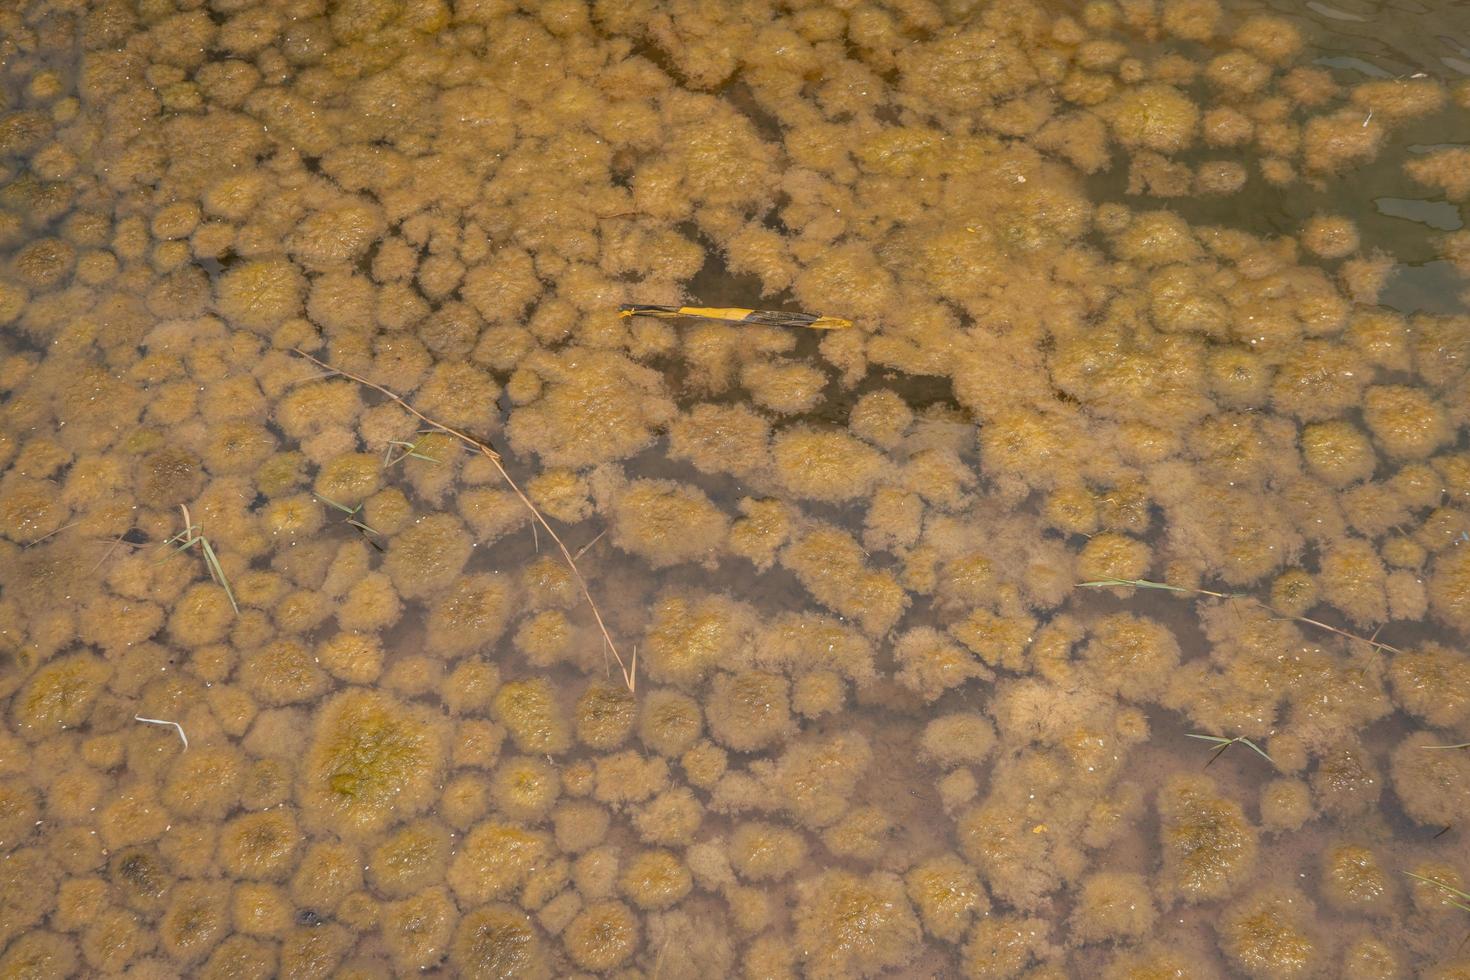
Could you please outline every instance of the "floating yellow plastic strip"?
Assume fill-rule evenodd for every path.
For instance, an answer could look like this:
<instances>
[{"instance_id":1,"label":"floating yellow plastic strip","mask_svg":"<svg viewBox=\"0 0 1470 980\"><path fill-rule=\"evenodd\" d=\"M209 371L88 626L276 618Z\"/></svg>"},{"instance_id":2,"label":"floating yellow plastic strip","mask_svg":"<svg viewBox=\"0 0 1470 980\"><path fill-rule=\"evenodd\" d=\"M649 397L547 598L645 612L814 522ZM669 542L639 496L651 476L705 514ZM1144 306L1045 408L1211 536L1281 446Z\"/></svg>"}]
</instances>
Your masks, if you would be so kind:
<instances>
[{"instance_id":1,"label":"floating yellow plastic strip","mask_svg":"<svg viewBox=\"0 0 1470 980\"><path fill-rule=\"evenodd\" d=\"M684 307L649 305L623 304L620 308L621 317L648 316L663 318L686 317L784 327L796 327L821 330L850 328L853 324L849 320L837 317L802 313L731 308Z\"/></svg>"}]
</instances>

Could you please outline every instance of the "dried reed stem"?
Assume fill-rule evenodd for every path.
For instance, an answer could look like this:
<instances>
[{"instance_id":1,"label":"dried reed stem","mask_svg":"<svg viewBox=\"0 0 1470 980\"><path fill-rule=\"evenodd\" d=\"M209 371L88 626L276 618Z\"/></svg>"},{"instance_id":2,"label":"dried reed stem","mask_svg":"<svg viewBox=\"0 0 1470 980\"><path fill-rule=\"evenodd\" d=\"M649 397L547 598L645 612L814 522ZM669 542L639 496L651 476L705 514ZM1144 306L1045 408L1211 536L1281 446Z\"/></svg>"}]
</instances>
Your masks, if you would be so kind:
<instances>
[{"instance_id":1,"label":"dried reed stem","mask_svg":"<svg viewBox=\"0 0 1470 980\"><path fill-rule=\"evenodd\" d=\"M1196 588L1189 588L1171 584L1139 579L1109 579L1076 583L1078 588L1095 588L1122 587L1140 589L1150 589L1215 598L1224 600L1239 599L1249 602L1264 609L1279 619L1289 619L1333 633L1347 639L1364 643L1372 647L1396 654L1403 653L1400 649L1377 640L1377 630L1368 638L1309 617L1287 613L1277 609L1265 601L1245 593L1226 593Z\"/></svg>"},{"instance_id":2,"label":"dried reed stem","mask_svg":"<svg viewBox=\"0 0 1470 980\"><path fill-rule=\"evenodd\" d=\"M575 559L560 537L504 467L502 456L486 443L460 430L440 422L422 413L397 394L378 384L328 363L299 348L293 348L294 353L312 362L330 373L334 373L374 390L387 397L424 423L457 439L489 459L504 480L532 516L534 527L539 524L553 540L577 583L604 640L604 659L609 652L618 665L626 686L632 693L636 688L636 651L630 665L622 658L585 580L578 568Z\"/></svg>"}]
</instances>

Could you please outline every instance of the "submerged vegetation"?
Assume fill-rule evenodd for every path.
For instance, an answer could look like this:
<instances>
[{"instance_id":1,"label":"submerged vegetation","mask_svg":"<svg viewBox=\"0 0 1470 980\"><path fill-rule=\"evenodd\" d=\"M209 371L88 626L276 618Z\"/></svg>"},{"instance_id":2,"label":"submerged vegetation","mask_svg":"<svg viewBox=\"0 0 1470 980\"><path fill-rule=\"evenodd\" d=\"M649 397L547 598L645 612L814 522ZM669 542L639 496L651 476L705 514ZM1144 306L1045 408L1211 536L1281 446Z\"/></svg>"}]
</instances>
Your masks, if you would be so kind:
<instances>
[{"instance_id":1,"label":"submerged vegetation","mask_svg":"<svg viewBox=\"0 0 1470 980\"><path fill-rule=\"evenodd\" d=\"M211 579L223 589L235 613L239 614L239 607L214 548L200 526L192 521L187 506L180 503L180 509L183 516L184 529L165 542L165 546L173 546L181 552L197 546L202 556Z\"/></svg>"},{"instance_id":2,"label":"submerged vegetation","mask_svg":"<svg viewBox=\"0 0 1470 980\"><path fill-rule=\"evenodd\" d=\"M1470 740L1470 232L1412 233L1391 213L1470 202L1465 148L1443 142L1470 122L1470 87L1451 60L1413 65L1391 40L1408 10L1286 12L1217 0L742 2L709 0L25 0L0 10L0 975L374 976L440 970L466 976L1144 978L1461 976ZM1438 2L1409 45L1454 34L1455 5ZM1344 23L1376 42L1334 60Z\"/></svg>"}]
</instances>

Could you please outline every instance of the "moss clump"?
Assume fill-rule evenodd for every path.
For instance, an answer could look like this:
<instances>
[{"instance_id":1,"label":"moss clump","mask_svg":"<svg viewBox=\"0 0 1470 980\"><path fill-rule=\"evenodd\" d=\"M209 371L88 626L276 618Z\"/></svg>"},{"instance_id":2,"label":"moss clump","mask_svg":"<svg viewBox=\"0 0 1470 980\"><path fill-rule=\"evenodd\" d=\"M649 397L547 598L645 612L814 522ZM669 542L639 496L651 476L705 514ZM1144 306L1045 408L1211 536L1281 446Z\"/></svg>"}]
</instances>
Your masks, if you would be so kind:
<instances>
[{"instance_id":1,"label":"moss clump","mask_svg":"<svg viewBox=\"0 0 1470 980\"><path fill-rule=\"evenodd\" d=\"M1265 785L1261 791L1259 810L1263 828L1269 831L1297 830L1315 815L1310 790L1306 783L1297 779L1276 779Z\"/></svg>"},{"instance_id":2,"label":"moss clump","mask_svg":"<svg viewBox=\"0 0 1470 980\"><path fill-rule=\"evenodd\" d=\"M866 739L854 732L847 732L820 739L792 744L778 760L768 780L781 807L809 827L820 828L838 820L848 807L848 800L858 781L872 759L872 751ZM690 761L686 754L686 769Z\"/></svg>"},{"instance_id":3,"label":"moss clump","mask_svg":"<svg viewBox=\"0 0 1470 980\"><path fill-rule=\"evenodd\" d=\"M472 551L474 538L454 517L446 514L437 514L420 519L393 537L384 562L384 568L400 594L409 598L425 596L449 586L461 572Z\"/></svg>"},{"instance_id":4,"label":"moss clump","mask_svg":"<svg viewBox=\"0 0 1470 980\"><path fill-rule=\"evenodd\" d=\"M877 637L887 634L899 620L909 603L909 595L888 570L870 568L858 542L845 532L833 526L815 525L812 530L788 546L781 555L781 563L792 571L814 598L840 615L856 620L867 634Z\"/></svg>"},{"instance_id":5,"label":"moss clump","mask_svg":"<svg viewBox=\"0 0 1470 980\"><path fill-rule=\"evenodd\" d=\"M1236 965L1250 976L1274 980L1309 975L1319 956L1317 945L1308 933L1313 906L1301 892L1289 887L1270 889L1239 902L1227 909L1219 924L1222 947Z\"/></svg>"},{"instance_id":6,"label":"moss clump","mask_svg":"<svg viewBox=\"0 0 1470 980\"><path fill-rule=\"evenodd\" d=\"M668 782L668 765L661 757L646 758L631 749L600 757L596 762L594 798L609 805L620 806L627 803L645 800L664 789Z\"/></svg>"},{"instance_id":7,"label":"moss clump","mask_svg":"<svg viewBox=\"0 0 1470 980\"><path fill-rule=\"evenodd\" d=\"M165 952L180 964L194 963L203 959L224 936L229 927L228 885L221 882L186 881L174 886L168 906L159 924L159 941Z\"/></svg>"},{"instance_id":8,"label":"moss clump","mask_svg":"<svg viewBox=\"0 0 1470 980\"><path fill-rule=\"evenodd\" d=\"M649 676L655 680L686 688L696 687L715 667L732 665L739 656L750 627L744 608L725 598L711 595L668 593L655 600L641 658Z\"/></svg>"},{"instance_id":9,"label":"moss clump","mask_svg":"<svg viewBox=\"0 0 1470 980\"><path fill-rule=\"evenodd\" d=\"M648 850L632 856L624 866L619 881L620 890L641 909L666 909L678 903L692 890L692 877L688 866L673 852L665 850Z\"/></svg>"},{"instance_id":10,"label":"moss clump","mask_svg":"<svg viewBox=\"0 0 1470 980\"><path fill-rule=\"evenodd\" d=\"M336 924L320 924L312 926L302 926L288 932L281 943L279 973L283 976L331 976L354 943L354 937L344 926Z\"/></svg>"},{"instance_id":11,"label":"moss clump","mask_svg":"<svg viewBox=\"0 0 1470 980\"><path fill-rule=\"evenodd\" d=\"M384 942L400 975L426 970L441 961L451 938L457 916L457 908L443 886L425 890L400 901L386 904L382 911L380 928Z\"/></svg>"},{"instance_id":12,"label":"moss clump","mask_svg":"<svg viewBox=\"0 0 1470 980\"><path fill-rule=\"evenodd\" d=\"M141 847L128 847L114 853L108 864L107 877L115 892L129 908L149 914L156 914L160 911L173 879L166 864L154 849Z\"/></svg>"},{"instance_id":13,"label":"moss clump","mask_svg":"<svg viewBox=\"0 0 1470 980\"><path fill-rule=\"evenodd\" d=\"M1171 631L1161 623L1124 613L1107 616L1094 626L1090 642L1083 648L1082 655L1093 673L1093 682L1109 693L1117 693L1133 701L1153 701L1162 696L1172 672L1180 660L1179 646Z\"/></svg>"},{"instance_id":14,"label":"moss clump","mask_svg":"<svg viewBox=\"0 0 1470 980\"><path fill-rule=\"evenodd\" d=\"M519 757L504 760L497 768L490 785L490 796L499 812L509 819L534 823L547 815L561 793L560 779L552 766L541 757Z\"/></svg>"},{"instance_id":15,"label":"moss clump","mask_svg":"<svg viewBox=\"0 0 1470 980\"><path fill-rule=\"evenodd\" d=\"M11 722L19 732L33 738L49 736L59 729L76 727L87 721L112 672L111 668L99 658L88 654L75 654L53 660L40 668L15 698L11 710Z\"/></svg>"},{"instance_id":16,"label":"moss clump","mask_svg":"<svg viewBox=\"0 0 1470 980\"><path fill-rule=\"evenodd\" d=\"M541 933L525 913L507 904L497 903L470 912L461 919L450 946L449 965L460 976L474 980L499 980L510 977L532 980L548 980L552 975Z\"/></svg>"},{"instance_id":17,"label":"moss clump","mask_svg":"<svg viewBox=\"0 0 1470 980\"><path fill-rule=\"evenodd\" d=\"M578 741L594 749L605 750L616 748L624 743L633 729L637 707L635 698L626 688L599 682L592 685L579 697L575 706L575 727Z\"/></svg>"},{"instance_id":18,"label":"moss clump","mask_svg":"<svg viewBox=\"0 0 1470 980\"><path fill-rule=\"evenodd\" d=\"M1179 90L1164 84L1148 84L1129 90L1105 107L1105 117L1111 125L1118 142L1130 149L1175 153L1189 146L1196 134L1200 114L1198 108Z\"/></svg>"},{"instance_id":19,"label":"moss clump","mask_svg":"<svg viewBox=\"0 0 1470 980\"><path fill-rule=\"evenodd\" d=\"M550 855L551 843L546 834L525 829L517 825L500 821L489 821L474 828L465 838L448 871L447 881L462 902L472 905L506 897L523 884L532 873Z\"/></svg>"},{"instance_id":20,"label":"moss clump","mask_svg":"<svg viewBox=\"0 0 1470 980\"><path fill-rule=\"evenodd\" d=\"M1110 532L1104 532L1090 539L1078 556L1077 573L1083 580L1116 579L1139 579L1145 577L1152 563L1151 550L1145 542L1125 534Z\"/></svg>"},{"instance_id":21,"label":"moss clump","mask_svg":"<svg viewBox=\"0 0 1470 980\"><path fill-rule=\"evenodd\" d=\"M799 867L806 855L806 843L801 834L789 828L762 822L744 822L737 826L731 838L731 863L736 872L749 881L771 881L783 879Z\"/></svg>"},{"instance_id":22,"label":"moss clump","mask_svg":"<svg viewBox=\"0 0 1470 980\"><path fill-rule=\"evenodd\" d=\"M293 639L280 639L245 658L239 669L239 682L264 705L283 705L313 700L321 696L329 687L329 677L318 665L317 659L307 647Z\"/></svg>"},{"instance_id":23,"label":"moss clump","mask_svg":"<svg viewBox=\"0 0 1470 980\"><path fill-rule=\"evenodd\" d=\"M362 856L355 846L335 841L323 841L311 845L297 863L290 882L289 895L298 907L317 908L332 908L344 898L362 887Z\"/></svg>"},{"instance_id":24,"label":"moss clump","mask_svg":"<svg viewBox=\"0 0 1470 980\"><path fill-rule=\"evenodd\" d=\"M971 978L1016 977L1035 961L1056 955L1057 950L1050 942L1048 924L1041 919L1019 915L992 914L978 921L963 952L966 975ZM1045 966L1035 972L1045 975Z\"/></svg>"},{"instance_id":25,"label":"moss clump","mask_svg":"<svg viewBox=\"0 0 1470 980\"><path fill-rule=\"evenodd\" d=\"M1437 556L1433 562L1428 588L1430 608L1436 618L1465 634L1470 635L1470 547L1461 546L1444 552Z\"/></svg>"},{"instance_id":26,"label":"moss clump","mask_svg":"<svg viewBox=\"0 0 1470 980\"><path fill-rule=\"evenodd\" d=\"M226 939L216 948L200 971L201 980L226 980L238 977L265 977L277 975L277 956L273 945L266 941L245 935L235 935Z\"/></svg>"},{"instance_id":27,"label":"moss clump","mask_svg":"<svg viewBox=\"0 0 1470 980\"><path fill-rule=\"evenodd\" d=\"M730 523L726 515L698 488L669 481L637 480L621 489L614 498L611 507L612 541L620 548L643 559L656 568L687 562L713 560L723 548Z\"/></svg>"},{"instance_id":28,"label":"moss clump","mask_svg":"<svg viewBox=\"0 0 1470 980\"><path fill-rule=\"evenodd\" d=\"M564 852L575 854L600 844L606 835L610 821L609 812L603 807L589 801L573 800L559 806L552 815L557 846Z\"/></svg>"},{"instance_id":29,"label":"moss clump","mask_svg":"<svg viewBox=\"0 0 1470 980\"><path fill-rule=\"evenodd\" d=\"M1470 659L1437 644L1427 644L1423 650L1405 652L1395 656L1388 672L1397 704L1405 710L1435 726L1446 727L1457 725L1470 715Z\"/></svg>"},{"instance_id":30,"label":"moss clump","mask_svg":"<svg viewBox=\"0 0 1470 980\"><path fill-rule=\"evenodd\" d=\"M884 472L886 465L883 455L864 442L842 431L819 430L799 427L784 432L774 440L772 450L775 469L783 484L795 495L829 503L839 503L865 496Z\"/></svg>"},{"instance_id":31,"label":"moss clump","mask_svg":"<svg viewBox=\"0 0 1470 980\"><path fill-rule=\"evenodd\" d=\"M216 296L217 309L225 318L245 328L265 332L277 326L299 310L305 286L302 274L285 258L261 258L251 260L228 270L219 280Z\"/></svg>"},{"instance_id":32,"label":"moss clump","mask_svg":"<svg viewBox=\"0 0 1470 980\"><path fill-rule=\"evenodd\" d=\"M62 501L56 487L52 483L11 474L0 485L0 533L21 544L35 542L57 531L66 521L71 510Z\"/></svg>"},{"instance_id":33,"label":"moss clump","mask_svg":"<svg viewBox=\"0 0 1470 980\"><path fill-rule=\"evenodd\" d=\"M334 676L350 683L365 684L373 682L381 672L384 656L380 641L372 634L344 631L330 636L318 645L315 652L315 661Z\"/></svg>"},{"instance_id":34,"label":"moss clump","mask_svg":"<svg viewBox=\"0 0 1470 980\"><path fill-rule=\"evenodd\" d=\"M23 935L8 947L0 958L0 975L11 977L61 978L75 975L79 966L74 940L51 931L38 930Z\"/></svg>"},{"instance_id":35,"label":"moss clump","mask_svg":"<svg viewBox=\"0 0 1470 980\"><path fill-rule=\"evenodd\" d=\"M674 404L664 396L661 376L616 353L573 347L536 359L535 368L549 383L540 398L513 413L506 426L511 445L519 452L534 451L549 465L579 467L626 457L651 444L657 430L674 415Z\"/></svg>"},{"instance_id":36,"label":"moss clump","mask_svg":"<svg viewBox=\"0 0 1470 980\"><path fill-rule=\"evenodd\" d=\"M175 603L168 622L168 632L177 643L187 647L197 647L219 642L236 619L236 614L224 589L212 582L201 582L192 586Z\"/></svg>"},{"instance_id":37,"label":"moss clump","mask_svg":"<svg viewBox=\"0 0 1470 980\"><path fill-rule=\"evenodd\" d=\"M905 965L917 954L921 938L920 926L899 879L891 875L879 873L862 876L843 871L831 870L797 885L800 903L796 916L796 937L810 977L870 977Z\"/></svg>"},{"instance_id":38,"label":"moss clump","mask_svg":"<svg viewBox=\"0 0 1470 980\"><path fill-rule=\"evenodd\" d=\"M707 711L710 730L715 740L738 752L751 752L783 741L793 728L789 705L789 684L783 676L763 671L747 670L736 673L721 672L714 680Z\"/></svg>"},{"instance_id":39,"label":"moss clump","mask_svg":"<svg viewBox=\"0 0 1470 980\"><path fill-rule=\"evenodd\" d=\"M1361 815L1376 804L1381 794L1382 776L1374 764L1370 753L1360 744L1347 743L1333 747L1320 758L1309 780L1319 806L1325 812L1335 815Z\"/></svg>"},{"instance_id":40,"label":"moss clump","mask_svg":"<svg viewBox=\"0 0 1470 980\"><path fill-rule=\"evenodd\" d=\"M949 689L960 686L974 678L990 678L992 672L973 654L944 634L930 627L920 626L901 634L894 644L894 659L901 666L894 680L927 702L934 702Z\"/></svg>"},{"instance_id":41,"label":"moss clump","mask_svg":"<svg viewBox=\"0 0 1470 980\"><path fill-rule=\"evenodd\" d=\"M431 803L446 753L439 725L425 710L405 706L383 693L353 688L333 698L320 712L297 793L310 821L351 837L377 833L398 816L419 812Z\"/></svg>"},{"instance_id":42,"label":"moss clump","mask_svg":"<svg viewBox=\"0 0 1470 980\"><path fill-rule=\"evenodd\" d=\"M435 820L426 818L413 821L399 828L370 852L367 870L374 889L390 898L403 898L441 881L448 866L454 844L453 836L447 827Z\"/></svg>"},{"instance_id":43,"label":"moss clump","mask_svg":"<svg viewBox=\"0 0 1470 980\"><path fill-rule=\"evenodd\" d=\"M974 868L957 855L950 853L923 861L910 870L905 878L907 893L917 908L926 931L934 937L950 942L958 942L969 928L973 916L988 911L989 901Z\"/></svg>"},{"instance_id":44,"label":"moss clump","mask_svg":"<svg viewBox=\"0 0 1470 980\"><path fill-rule=\"evenodd\" d=\"M1427 747L1440 742L1432 734L1420 732L1409 736L1393 752L1391 758L1391 772L1394 788L1405 813L1421 825L1442 827L1452 825L1461 819L1470 806L1470 760L1463 751L1435 750Z\"/></svg>"},{"instance_id":45,"label":"moss clump","mask_svg":"<svg viewBox=\"0 0 1470 980\"><path fill-rule=\"evenodd\" d=\"M633 823L640 839L646 843L668 846L689 846L703 821L704 807L688 788L680 786L660 793L634 812Z\"/></svg>"},{"instance_id":46,"label":"moss clump","mask_svg":"<svg viewBox=\"0 0 1470 980\"><path fill-rule=\"evenodd\" d=\"M431 605L428 620L427 644L431 652L452 656L490 649L501 636L514 611L515 585L510 576L491 574L477 574L460 578Z\"/></svg>"},{"instance_id":47,"label":"moss clump","mask_svg":"<svg viewBox=\"0 0 1470 980\"><path fill-rule=\"evenodd\" d=\"M920 754L922 758L947 768L962 765L978 765L988 757L994 748L996 740L994 729L989 720L977 712L957 712L933 718L925 727L920 739Z\"/></svg>"},{"instance_id":48,"label":"moss clump","mask_svg":"<svg viewBox=\"0 0 1470 980\"><path fill-rule=\"evenodd\" d=\"M1151 931L1157 918L1157 912L1148 883L1141 875L1122 872L1099 872L1088 877L1083 884L1071 919L1071 934L1083 942L1143 938Z\"/></svg>"},{"instance_id":49,"label":"moss clump","mask_svg":"<svg viewBox=\"0 0 1470 980\"><path fill-rule=\"evenodd\" d=\"M603 972L613 969L631 957L639 945L640 933L637 917L624 903L616 901L600 901L589 905L573 919L563 934L563 940L568 954L575 963L584 969Z\"/></svg>"},{"instance_id":50,"label":"moss clump","mask_svg":"<svg viewBox=\"0 0 1470 980\"><path fill-rule=\"evenodd\" d=\"M700 704L690 696L665 688L658 688L646 693L639 692L638 739L655 752L672 757L683 754L697 741L704 729L704 720L700 712Z\"/></svg>"},{"instance_id":51,"label":"moss clump","mask_svg":"<svg viewBox=\"0 0 1470 980\"><path fill-rule=\"evenodd\" d=\"M386 629L397 621L402 612L402 603L388 576L380 572L373 572L365 576L351 587L337 608L337 622L343 629L367 632Z\"/></svg>"},{"instance_id":52,"label":"moss clump","mask_svg":"<svg viewBox=\"0 0 1470 980\"><path fill-rule=\"evenodd\" d=\"M278 809L239 817L227 824L220 835L219 852L221 863L234 877L261 880L284 880L293 868L301 837L294 818L289 811Z\"/></svg>"},{"instance_id":53,"label":"moss clump","mask_svg":"<svg viewBox=\"0 0 1470 980\"><path fill-rule=\"evenodd\" d=\"M1362 912L1387 911L1391 898L1389 879L1372 850L1364 846L1344 843L1332 847L1323 855L1322 868L1323 891L1329 903L1340 910Z\"/></svg>"},{"instance_id":54,"label":"moss clump","mask_svg":"<svg viewBox=\"0 0 1470 980\"><path fill-rule=\"evenodd\" d=\"M1363 409L1364 420L1377 443L1389 457L1399 459L1423 459L1452 437L1453 429L1443 408L1423 389L1394 385L1383 385L1369 388L1364 398Z\"/></svg>"},{"instance_id":55,"label":"moss clump","mask_svg":"<svg viewBox=\"0 0 1470 980\"><path fill-rule=\"evenodd\" d=\"M312 488L318 498L348 507L354 507L361 504L379 490L382 478L382 461L378 456L366 453L348 452L333 457L320 468Z\"/></svg>"},{"instance_id":56,"label":"moss clump","mask_svg":"<svg viewBox=\"0 0 1470 980\"><path fill-rule=\"evenodd\" d=\"M242 758L238 750L225 746L203 746L195 749L179 757L171 766L165 781L161 799L171 812L184 817L220 820L238 804L243 778Z\"/></svg>"},{"instance_id":57,"label":"moss clump","mask_svg":"<svg viewBox=\"0 0 1470 980\"><path fill-rule=\"evenodd\" d=\"M550 682L544 678L529 678L503 684L495 695L492 707L493 717L503 725L520 750L529 754L559 754L571 747L572 730Z\"/></svg>"},{"instance_id":58,"label":"moss clump","mask_svg":"<svg viewBox=\"0 0 1470 980\"><path fill-rule=\"evenodd\" d=\"M204 487L206 477L199 458L181 446L171 445L143 457L139 462L136 483L138 498L147 505L161 509L167 509L192 500Z\"/></svg>"},{"instance_id":59,"label":"moss clump","mask_svg":"<svg viewBox=\"0 0 1470 980\"><path fill-rule=\"evenodd\" d=\"M729 472L739 477L747 477L761 468L765 462L769 427L763 416L744 405L699 404L673 421L669 431L669 454L676 459L686 460L703 473Z\"/></svg>"},{"instance_id":60,"label":"moss clump","mask_svg":"<svg viewBox=\"0 0 1470 980\"><path fill-rule=\"evenodd\" d=\"M1237 803L1216 795L1214 782L1202 776L1180 776L1170 781L1160 794L1158 802L1161 842L1164 852L1164 882L1169 890L1188 902L1207 901L1227 896L1234 892L1254 868L1257 851L1257 835Z\"/></svg>"},{"instance_id":61,"label":"moss clump","mask_svg":"<svg viewBox=\"0 0 1470 980\"><path fill-rule=\"evenodd\" d=\"M32 788L19 781L8 779L0 782L0 838L8 848L19 844L25 840L39 823L40 809L38 796ZM51 802L55 810L55 800Z\"/></svg>"}]
</instances>

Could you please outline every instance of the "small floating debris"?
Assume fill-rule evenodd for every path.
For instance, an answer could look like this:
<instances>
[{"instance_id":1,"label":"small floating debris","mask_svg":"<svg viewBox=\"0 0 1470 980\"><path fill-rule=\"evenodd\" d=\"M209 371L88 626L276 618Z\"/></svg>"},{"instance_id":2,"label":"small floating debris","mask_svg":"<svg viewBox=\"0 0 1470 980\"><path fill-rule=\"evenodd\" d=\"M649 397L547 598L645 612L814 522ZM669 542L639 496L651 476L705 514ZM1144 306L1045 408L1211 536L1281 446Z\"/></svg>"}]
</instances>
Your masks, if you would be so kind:
<instances>
[{"instance_id":1,"label":"small floating debris","mask_svg":"<svg viewBox=\"0 0 1470 980\"><path fill-rule=\"evenodd\" d=\"M187 751L189 743L186 735L181 725L177 722L143 717L135 715L135 721L153 724L173 727L177 732L183 743L184 751Z\"/></svg>"},{"instance_id":2,"label":"small floating debris","mask_svg":"<svg viewBox=\"0 0 1470 980\"><path fill-rule=\"evenodd\" d=\"M729 308L684 307L652 305L622 304L620 308L620 317L647 316L669 319L685 317L739 323L827 330L851 328L852 324L850 320L837 317L806 313Z\"/></svg>"}]
</instances>

